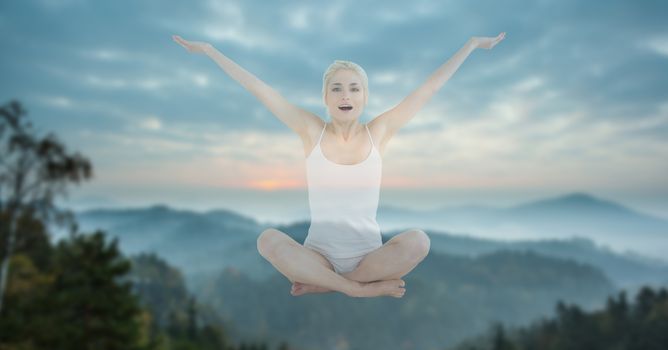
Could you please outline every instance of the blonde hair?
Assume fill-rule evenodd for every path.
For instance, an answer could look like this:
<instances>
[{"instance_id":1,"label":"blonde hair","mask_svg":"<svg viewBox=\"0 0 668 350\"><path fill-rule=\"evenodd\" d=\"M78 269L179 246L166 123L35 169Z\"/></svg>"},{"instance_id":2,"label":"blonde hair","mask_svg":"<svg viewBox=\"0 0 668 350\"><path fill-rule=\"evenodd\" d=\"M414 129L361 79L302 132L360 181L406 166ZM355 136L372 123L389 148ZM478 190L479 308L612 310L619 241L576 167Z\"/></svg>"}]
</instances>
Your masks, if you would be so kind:
<instances>
[{"instance_id":1,"label":"blonde hair","mask_svg":"<svg viewBox=\"0 0 668 350\"><path fill-rule=\"evenodd\" d=\"M368 78L366 73L362 67L357 64L350 61L340 60L336 60L328 67L323 76L323 80L322 95L324 102L327 91L327 87L332 77L338 70L343 69L351 70L357 73L360 77L362 81L363 88L365 96L365 106L368 101Z\"/></svg>"}]
</instances>

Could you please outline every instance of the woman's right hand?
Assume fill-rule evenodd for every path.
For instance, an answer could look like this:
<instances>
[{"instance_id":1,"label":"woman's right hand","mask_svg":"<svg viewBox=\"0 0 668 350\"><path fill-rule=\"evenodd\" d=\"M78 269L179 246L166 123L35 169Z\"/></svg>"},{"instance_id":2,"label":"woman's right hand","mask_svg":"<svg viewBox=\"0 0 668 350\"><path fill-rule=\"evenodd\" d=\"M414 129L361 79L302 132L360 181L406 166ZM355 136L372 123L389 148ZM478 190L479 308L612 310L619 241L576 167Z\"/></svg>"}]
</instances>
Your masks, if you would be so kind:
<instances>
[{"instance_id":1,"label":"woman's right hand","mask_svg":"<svg viewBox=\"0 0 668 350\"><path fill-rule=\"evenodd\" d=\"M207 49L209 49L212 47L210 43L204 42L188 41L184 39L177 35L172 35L173 40L185 48L192 53L205 53Z\"/></svg>"}]
</instances>

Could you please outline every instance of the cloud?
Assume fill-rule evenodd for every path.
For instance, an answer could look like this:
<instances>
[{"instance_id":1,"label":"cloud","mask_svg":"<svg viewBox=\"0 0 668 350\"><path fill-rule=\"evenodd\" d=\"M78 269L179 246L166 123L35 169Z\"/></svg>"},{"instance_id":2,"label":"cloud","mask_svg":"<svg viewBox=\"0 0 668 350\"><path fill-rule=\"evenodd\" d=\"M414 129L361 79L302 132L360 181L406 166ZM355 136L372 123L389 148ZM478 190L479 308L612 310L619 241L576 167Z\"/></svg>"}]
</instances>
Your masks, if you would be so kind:
<instances>
[{"instance_id":1,"label":"cloud","mask_svg":"<svg viewBox=\"0 0 668 350\"><path fill-rule=\"evenodd\" d=\"M287 11L287 22L290 27L300 30L305 30L311 28L311 23L310 19L313 15L313 10L309 7L303 6L298 7Z\"/></svg>"},{"instance_id":2,"label":"cloud","mask_svg":"<svg viewBox=\"0 0 668 350\"><path fill-rule=\"evenodd\" d=\"M389 85L393 84L398 80L400 76L399 72L393 71L386 71L384 72L377 72L371 79L373 83L380 85Z\"/></svg>"},{"instance_id":3,"label":"cloud","mask_svg":"<svg viewBox=\"0 0 668 350\"><path fill-rule=\"evenodd\" d=\"M12 5L0 18L7 54L0 58L7 83L0 86L0 92L35 99L44 111L65 111L57 126L64 132L83 129L100 160L119 172L140 167L147 158L155 157L155 166L166 174L192 158L191 166L209 170L208 164L220 164L216 171L236 171L223 181L231 183L242 173L255 185L273 186L273 176L288 184L288 176L301 174L302 143L258 101L205 56L189 54L169 39L172 33L182 34L186 39L207 41L282 93L289 100L327 119L320 92L322 72L333 59L348 59L362 64L369 74L371 95L365 117L374 117L400 102L474 35L492 35L501 30L508 32L506 40L494 50L475 50L454 76L388 145L386 182L407 185L422 182L442 185L536 183L595 181L617 185L625 180L631 186L639 181L630 169L650 180L665 172L661 162L667 157L668 126L666 105L668 40L661 30L659 14L666 4L640 6L618 0L614 5L546 2L529 6L518 15L515 7L488 2L486 6L419 1L409 6L394 0L379 8L373 3L334 2L267 4L257 1L208 1L185 4L176 2L159 6L149 2L120 3L107 7L79 6L83 2L40 2L51 10L35 11L29 6ZM618 23L629 29L609 36ZM123 18L107 15L116 11L127 13ZM214 173L200 176L213 184ZM196 179L196 169L183 179Z\"/></svg>"},{"instance_id":4,"label":"cloud","mask_svg":"<svg viewBox=\"0 0 668 350\"><path fill-rule=\"evenodd\" d=\"M51 107L67 109L73 106L73 102L70 98L62 96L43 96L41 99L44 104Z\"/></svg>"},{"instance_id":5,"label":"cloud","mask_svg":"<svg viewBox=\"0 0 668 350\"><path fill-rule=\"evenodd\" d=\"M276 50L289 48L289 40L278 40L269 33L262 31L261 26L254 26L251 20L252 12L244 8L241 3L230 1L223 2L211 0L206 3L209 10L208 17L201 26L201 30L204 36L210 40L234 43L248 49L263 50Z\"/></svg>"},{"instance_id":6,"label":"cloud","mask_svg":"<svg viewBox=\"0 0 668 350\"><path fill-rule=\"evenodd\" d=\"M38 3L44 8L48 10L60 10L69 7L85 4L86 0L38 0Z\"/></svg>"},{"instance_id":7,"label":"cloud","mask_svg":"<svg viewBox=\"0 0 668 350\"><path fill-rule=\"evenodd\" d=\"M390 24L399 24L403 22L411 22L418 21L424 17L430 17L438 15L441 9L439 8L440 4L432 1L414 1L409 7L403 2L388 3L384 6L377 8L371 12L374 18Z\"/></svg>"},{"instance_id":8,"label":"cloud","mask_svg":"<svg viewBox=\"0 0 668 350\"><path fill-rule=\"evenodd\" d=\"M109 62L125 62L134 61L137 59L136 55L131 54L128 51L111 48L93 48L86 50L80 50L79 55L85 58L95 60Z\"/></svg>"},{"instance_id":9,"label":"cloud","mask_svg":"<svg viewBox=\"0 0 668 350\"><path fill-rule=\"evenodd\" d=\"M270 189L304 187L303 158L299 138L293 135L278 136L270 133L225 131L212 126L203 126L196 128L192 125L181 125L172 124L161 126L159 135L150 130L144 133L141 129L128 130L122 133L116 132L88 131L79 135L96 142L86 151L100 160L97 165L103 183L149 183L153 185L176 183L183 185L192 185L222 187ZM125 155L120 159L110 154L112 148L115 155ZM124 164L121 168L119 162Z\"/></svg>"},{"instance_id":10,"label":"cloud","mask_svg":"<svg viewBox=\"0 0 668 350\"><path fill-rule=\"evenodd\" d=\"M78 97L58 95L48 95L35 93L30 96L30 100L34 100L39 104L49 107L66 110L71 113L76 113L81 115L94 116L98 118L107 118L112 119L114 125L119 126L124 124L118 121L132 123L136 120L145 118L144 113L135 112L129 109L121 107L120 105L106 100L88 99L82 97ZM69 127L68 120L62 120L61 125L65 125Z\"/></svg>"},{"instance_id":11,"label":"cloud","mask_svg":"<svg viewBox=\"0 0 668 350\"><path fill-rule=\"evenodd\" d=\"M663 55L668 57L668 35L663 37L655 37L643 42L642 42L641 46L649 49L656 53Z\"/></svg>"},{"instance_id":12,"label":"cloud","mask_svg":"<svg viewBox=\"0 0 668 350\"><path fill-rule=\"evenodd\" d=\"M111 90L126 92L133 90L147 92L159 96L166 96L172 94L174 89L181 89L188 90L184 87L193 86L204 89L211 87L210 75L203 72L185 67L179 67L169 72L159 74L149 71L142 72L140 76L133 71L114 70L107 67L103 70L80 68L76 69L54 64L38 65L39 69L58 79L59 83L68 85L73 88L84 89L90 93L94 93L91 89L100 91ZM91 51L89 57L99 59L103 58L112 62L131 61L130 56L125 56L122 51L108 51L104 54L97 54Z\"/></svg>"},{"instance_id":13,"label":"cloud","mask_svg":"<svg viewBox=\"0 0 668 350\"><path fill-rule=\"evenodd\" d=\"M147 117L139 122L139 127L150 131L156 131L162 129L162 123L160 119L156 117Z\"/></svg>"}]
</instances>

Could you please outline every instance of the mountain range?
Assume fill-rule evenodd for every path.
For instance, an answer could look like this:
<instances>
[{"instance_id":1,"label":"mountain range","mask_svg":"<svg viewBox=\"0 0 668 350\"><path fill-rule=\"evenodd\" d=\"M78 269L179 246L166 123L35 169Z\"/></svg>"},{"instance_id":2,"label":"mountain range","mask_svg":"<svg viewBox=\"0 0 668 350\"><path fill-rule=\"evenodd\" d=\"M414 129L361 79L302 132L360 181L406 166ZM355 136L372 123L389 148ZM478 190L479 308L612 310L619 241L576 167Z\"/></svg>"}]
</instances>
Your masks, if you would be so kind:
<instances>
[{"instance_id":1,"label":"mountain range","mask_svg":"<svg viewBox=\"0 0 668 350\"><path fill-rule=\"evenodd\" d=\"M668 278L668 264L665 260L635 252L619 252L608 248L604 230L610 230L610 240L642 241L642 246L654 247L658 252L667 248L668 222L629 210L620 205L579 193L531 203L508 209L470 208L453 208L423 213L406 210L383 211L383 217L387 220L406 223L403 229L383 230L383 242L405 229L422 226L416 224L423 221L427 227L439 220L456 226L475 221L479 227L489 226L487 235L498 239L482 238L473 233L428 229L423 230L432 238L431 251L468 256L475 256L499 250L530 250L545 255L591 264L603 270L617 286L627 288L647 283L665 282ZM233 267L258 280L268 276L274 271L257 252L256 239L263 230L271 226L288 234L302 244L308 231L309 222L302 221L286 225L273 226L224 209L204 213L172 209L164 205L157 205L146 208L132 209L107 209L89 210L76 213L81 230L103 229L120 240L120 246L126 253L155 252L183 270L191 281L217 272L226 267ZM495 224L512 222L527 229L533 226L536 233L529 239L502 240L504 233L493 229ZM564 238L548 238L555 235L547 232L566 231L575 226L581 227L579 234ZM598 242L592 239L584 228L597 232ZM381 228L385 227L379 212L379 221ZM661 235L661 227L667 230Z\"/></svg>"},{"instance_id":2,"label":"mountain range","mask_svg":"<svg viewBox=\"0 0 668 350\"><path fill-rule=\"evenodd\" d=\"M666 249L668 245L668 220L641 213L614 202L598 198L582 192L577 192L562 196L534 201L507 208L497 208L482 206L449 207L422 211L417 211L391 207L379 207L377 218L381 228L389 228L416 227L498 240L535 240L578 237L590 239L599 245L621 253L635 254L667 261Z\"/></svg>"},{"instance_id":3,"label":"mountain range","mask_svg":"<svg viewBox=\"0 0 668 350\"><path fill-rule=\"evenodd\" d=\"M559 299L589 308L600 307L606 296L621 288L631 293L645 285L668 285L668 262L638 253L614 251L584 235L573 235L567 238L550 238L550 232L538 231L530 239L491 239L464 232L424 228L431 239L431 249L427 258L405 278L411 294L399 303L389 300L357 300L335 293L294 298L289 293L290 282L257 252L256 239L265 228L274 227L288 234L301 244L306 237L310 222L302 221L278 226L260 222L229 210L217 210L201 213L157 205L146 208L128 209L99 209L76 212L77 220L83 233L101 229L118 240L120 249L127 254L149 252L157 254L183 273L188 288L214 312L229 320L231 329L237 337L252 339L260 337L275 343L289 338L293 344L316 346L324 342L333 346L343 341L377 347L382 338L383 348L392 349L408 341L421 348L438 348L482 331L494 319L509 324L522 324L547 315ZM664 224L660 220L627 210L622 206L579 193L502 210L481 207L448 209L426 213L404 210L384 211L385 217L407 225L393 230L382 230L384 243L399 232L415 227L428 219L464 222L477 222L488 226L488 237L504 237L504 232L494 232L494 225L518 219L524 227L551 227L557 230L565 230L559 224L583 227L611 228L611 222L595 223L615 216L636 222L636 227L626 223L625 229L612 230L611 237L623 237L625 231L629 240L642 239L659 246L665 241L657 228ZM397 308L402 316L389 324L384 310ZM336 322L352 313L357 310L348 323ZM378 332L378 337L368 338L368 332ZM600 235L598 240L605 243L605 235ZM380 323L386 325L382 329L374 326ZM328 327L325 333L317 327Z\"/></svg>"}]
</instances>

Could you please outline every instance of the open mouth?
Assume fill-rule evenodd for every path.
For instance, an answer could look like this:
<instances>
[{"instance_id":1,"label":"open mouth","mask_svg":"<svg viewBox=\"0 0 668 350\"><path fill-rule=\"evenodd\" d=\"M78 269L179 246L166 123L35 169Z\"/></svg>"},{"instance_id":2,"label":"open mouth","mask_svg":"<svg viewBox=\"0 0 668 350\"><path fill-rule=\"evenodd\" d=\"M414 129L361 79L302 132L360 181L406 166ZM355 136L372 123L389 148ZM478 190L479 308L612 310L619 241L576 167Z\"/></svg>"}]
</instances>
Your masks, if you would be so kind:
<instances>
[{"instance_id":1,"label":"open mouth","mask_svg":"<svg viewBox=\"0 0 668 350\"><path fill-rule=\"evenodd\" d=\"M339 106L338 108L343 111L349 111L353 109L353 107L351 106Z\"/></svg>"}]
</instances>

